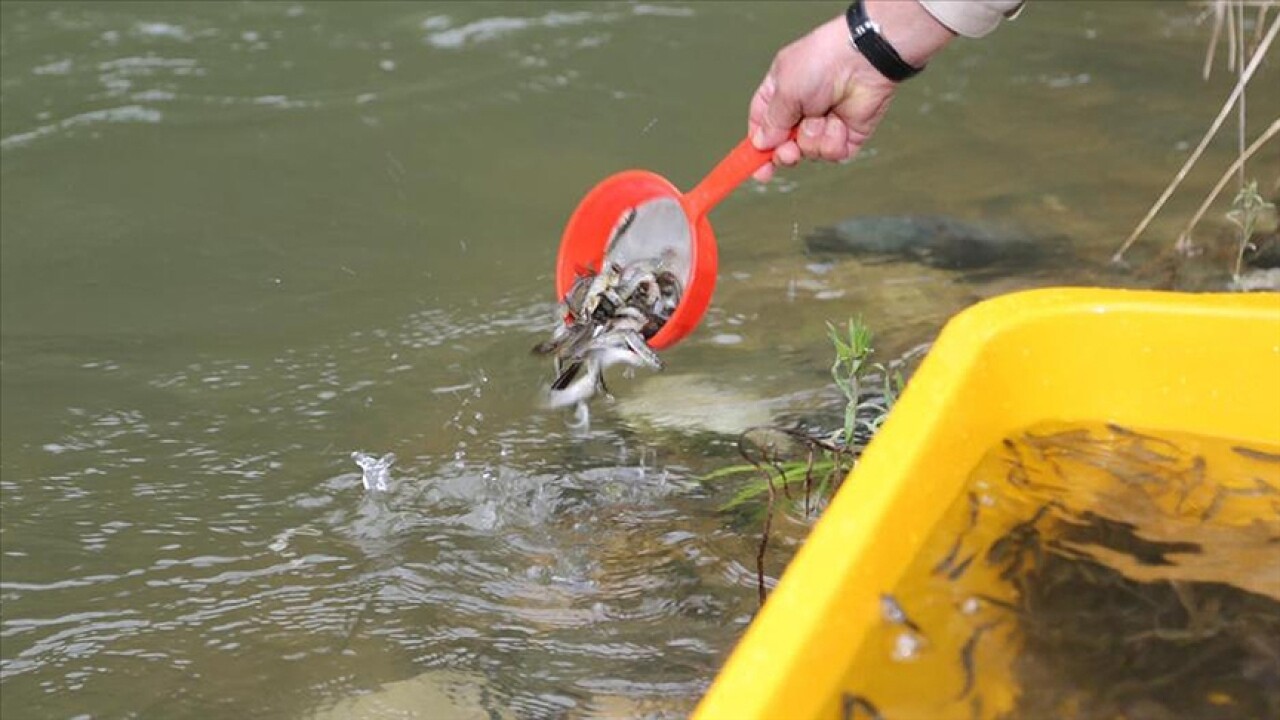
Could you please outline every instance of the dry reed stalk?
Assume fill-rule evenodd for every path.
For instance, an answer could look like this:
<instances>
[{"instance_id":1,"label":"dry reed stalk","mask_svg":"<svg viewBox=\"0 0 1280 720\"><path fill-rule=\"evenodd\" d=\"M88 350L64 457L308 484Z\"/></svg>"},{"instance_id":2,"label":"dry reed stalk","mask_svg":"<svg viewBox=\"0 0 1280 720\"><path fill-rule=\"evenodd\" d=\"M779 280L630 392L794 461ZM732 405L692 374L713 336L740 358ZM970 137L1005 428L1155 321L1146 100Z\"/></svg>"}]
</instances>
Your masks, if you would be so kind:
<instances>
[{"instance_id":1,"label":"dry reed stalk","mask_svg":"<svg viewBox=\"0 0 1280 720\"><path fill-rule=\"evenodd\" d=\"M1238 153L1243 154L1245 150L1247 127L1247 115L1246 110L1247 94L1242 94L1239 101L1238 148ZM1245 48L1244 13L1244 1L1240 0L1237 5L1238 15L1237 20L1238 36L1238 67L1243 68L1245 64L1244 57L1246 52ZM1244 169L1244 163L1239 164L1239 182L1242 188L1245 182Z\"/></svg>"},{"instance_id":2,"label":"dry reed stalk","mask_svg":"<svg viewBox=\"0 0 1280 720\"><path fill-rule=\"evenodd\" d=\"M1224 4L1223 0L1214 0L1210 7L1214 17L1214 26L1210 36L1210 40L1205 59L1203 70L1203 79L1206 80L1209 78L1213 61L1216 54L1216 47L1221 33L1223 21L1223 12Z\"/></svg>"},{"instance_id":3,"label":"dry reed stalk","mask_svg":"<svg viewBox=\"0 0 1280 720\"><path fill-rule=\"evenodd\" d=\"M1189 241L1189 237L1195 226L1207 211L1208 208L1226 186L1232 173L1243 167L1245 162L1280 131L1280 118L1277 118L1248 148L1243 151L1226 171L1197 211L1180 236L1179 242ZM1239 268L1237 264L1236 274L1239 275Z\"/></svg>"},{"instance_id":4,"label":"dry reed stalk","mask_svg":"<svg viewBox=\"0 0 1280 720\"><path fill-rule=\"evenodd\" d=\"M767 598L765 566L765 561L776 497L776 491L767 469L763 471L768 485L768 500L762 532L757 554L757 576L759 607L763 608Z\"/></svg>"},{"instance_id":5,"label":"dry reed stalk","mask_svg":"<svg viewBox=\"0 0 1280 720\"><path fill-rule=\"evenodd\" d=\"M1140 223L1111 258L1112 263L1123 262L1123 256L1146 228L1198 160L1225 120L1269 49L1276 36L1280 31L1280 15L1278 15L1270 27L1265 37L1254 53L1249 64L1239 78L1233 90L1199 144Z\"/></svg>"},{"instance_id":6,"label":"dry reed stalk","mask_svg":"<svg viewBox=\"0 0 1280 720\"><path fill-rule=\"evenodd\" d=\"M1227 66L1227 71L1232 73L1236 68L1237 42L1236 21L1236 17L1231 6L1231 0L1220 0L1220 4L1226 6L1227 32L1228 41Z\"/></svg>"}]
</instances>

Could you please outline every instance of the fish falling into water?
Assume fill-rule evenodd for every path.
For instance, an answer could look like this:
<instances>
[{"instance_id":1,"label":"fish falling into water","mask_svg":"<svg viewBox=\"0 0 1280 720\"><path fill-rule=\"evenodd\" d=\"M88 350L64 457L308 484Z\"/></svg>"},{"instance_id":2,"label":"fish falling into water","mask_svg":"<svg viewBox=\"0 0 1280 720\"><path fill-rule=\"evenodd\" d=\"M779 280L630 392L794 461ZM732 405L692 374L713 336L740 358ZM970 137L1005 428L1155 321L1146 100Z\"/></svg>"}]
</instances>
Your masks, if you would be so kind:
<instances>
[{"instance_id":1,"label":"fish falling into water","mask_svg":"<svg viewBox=\"0 0 1280 720\"><path fill-rule=\"evenodd\" d=\"M389 489L390 466L396 461L395 453L388 453L379 458L363 452L357 451L351 453L351 457L362 470L362 482L366 491L384 492Z\"/></svg>"},{"instance_id":2,"label":"fish falling into water","mask_svg":"<svg viewBox=\"0 0 1280 720\"><path fill-rule=\"evenodd\" d=\"M549 408L575 407L575 425L584 427L589 419L588 403L598 392L610 397L604 378L606 369L617 364L661 370L665 365L647 343L668 321L680 301L683 289L681 281L671 268L671 253L657 259L619 260L612 251L618 239L631 227L636 215L634 210L624 216L610 239L600 271L583 271L560 303L560 318L549 339L532 348L535 354L553 356L555 376L545 401Z\"/></svg>"}]
</instances>

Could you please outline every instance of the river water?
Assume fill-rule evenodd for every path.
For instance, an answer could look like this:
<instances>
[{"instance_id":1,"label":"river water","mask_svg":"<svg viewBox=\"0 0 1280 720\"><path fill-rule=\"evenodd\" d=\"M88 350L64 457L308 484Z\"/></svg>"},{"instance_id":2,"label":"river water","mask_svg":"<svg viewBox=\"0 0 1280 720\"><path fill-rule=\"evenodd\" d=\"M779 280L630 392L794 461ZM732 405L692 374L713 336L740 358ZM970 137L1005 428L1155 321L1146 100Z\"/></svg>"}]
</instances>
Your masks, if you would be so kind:
<instances>
[{"instance_id":1,"label":"river water","mask_svg":"<svg viewBox=\"0 0 1280 720\"><path fill-rule=\"evenodd\" d=\"M650 167L688 188L743 134L748 99L777 48L844 7L828 3L5 3L0 6L0 382L0 714L7 718L411 716L436 717L684 717L692 708L754 613L756 529L716 510L737 488L698 483L698 475L738 460L732 438L743 425L789 412L839 417L824 323L865 316L884 360L928 340L954 312L992 294L1052 283L1222 288L1229 268L1221 211L1207 220L1200 270L1185 273L1162 253L1234 154L1235 139L1221 137L1133 252L1133 270L1108 270L1105 260L1142 216L1207 128L1231 86L1221 55L1208 82L1199 75L1209 31L1194 3L1039 3L987 40L957 42L902 90L874 142L848 166L805 166L736 193L712 214L720 242L720 285L702 328L666 354L667 371L612 382L618 403L599 403L585 437L536 404L551 367L528 352L550 329L555 245L568 214L592 183L624 167ZM912 263L817 259L804 252L805 233L855 215L936 212L1070 239L1070 257L974 279ZM367 493L352 453L394 454L387 492ZM770 574L780 573L808 525L798 517L776 524ZM1250 93L1251 134L1280 112L1276 93ZM1250 165L1267 187L1277 173L1274 147ZM1263 67L1253 87L1275 87L1275 67Z\"/></svg>"}]
</instances>

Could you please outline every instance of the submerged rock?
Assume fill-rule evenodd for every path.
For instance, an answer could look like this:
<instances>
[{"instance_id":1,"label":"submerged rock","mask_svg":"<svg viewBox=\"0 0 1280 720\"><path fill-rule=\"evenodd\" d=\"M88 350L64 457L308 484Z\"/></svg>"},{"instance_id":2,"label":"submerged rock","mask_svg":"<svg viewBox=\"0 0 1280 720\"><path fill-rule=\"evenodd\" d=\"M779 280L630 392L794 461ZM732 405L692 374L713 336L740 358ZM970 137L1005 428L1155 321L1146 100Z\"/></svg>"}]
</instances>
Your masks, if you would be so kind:
<instances>
[{"instance_id":1,"label":"submerged rock","mask_svg":"<svg viewBox=\"0 0 1280 720\"><path fill-rule=\"evenodd\" d=\"M1269 269L1280 268L1280 230L1274 230L1270 232L1258 232L1251 236L1243 256L1244 263L1252 267L1265 270Z\"/></svg>"},{"instance_id":2,"label":"submerged rock","mask_svg":"<svg viewBox=\"0 0 1280 720\"><path fill-rule=\"evenodd\" d=\"M1233 279L1229 284L1230 289L1247 292L1255 292L1259 291L1268 292L1280 291L1280 268L1269 268L1264 270L1252 270L1244 272L1238 277Z\"/></svg>"},{"instance_id":3,"label":"submerged rock","mask_svg":"<svg viewBox=\"0 0 1280 720\"><path fill-rule=\"evenodd\" d=\"M647 378L637 390L618 403L617 412L625 419L658 428L690 432L707 432L726 435L735 435L752 426L769 424L774 418L774 402L743 390L727 387L709 378L692 375L663 375Z\"/></svg>"},{"instance_id":4,"label":"submerged rock","mask_svg":"<svg viewBox=\"0 0 1280 720\"><path fill-rule=\"evenodd\" d=\"M374 692L344 699L313 714L310 720L476 720L513 719L514 715L503 710L491 708L493 691L479 675L447 670L430 670L416 677L386 684Z\"/></svg>"},{"instance_id":5,"label":"submerged rock","mask_svg":"<svg viewBox=\"0 0 1280 720\"><path fill-rule=\"evenodd\" d=\"M1021 269L1043 263L1056 253L1062 244L1061 239L1036 238L1020 232L945 216L925 215L855 217L832 226L817 228L804 239L809 252L891 257L921 263L931 267L953 270Z\"/></svg>"}]
</instances>

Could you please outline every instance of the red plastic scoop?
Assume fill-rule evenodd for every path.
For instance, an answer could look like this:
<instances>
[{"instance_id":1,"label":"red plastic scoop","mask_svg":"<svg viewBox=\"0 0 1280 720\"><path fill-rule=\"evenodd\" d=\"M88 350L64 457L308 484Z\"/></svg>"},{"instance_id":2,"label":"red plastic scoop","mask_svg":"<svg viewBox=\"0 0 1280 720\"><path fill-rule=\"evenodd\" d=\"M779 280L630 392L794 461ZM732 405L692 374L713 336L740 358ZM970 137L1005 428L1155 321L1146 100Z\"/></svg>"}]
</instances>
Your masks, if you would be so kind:
<instances>
[{"instance_id":1,"label":"red plastic scoop","mask_svg":"<svg viewBox=\"0 0 1280 720\"><path fill-rule=\"evenodd\" d=\"M645 256L658 257L666 250L687 266L682 299L665 325L647 342L652 348L661 350L677 343L697 326L709 305L717 277L717 250L713 230L706 216L708 212L763 165L771 161L774 151L759 151L745 138L690 192L683 195L670 181L653 172L632 169L610 176L589 191L570 218L563 233L556 269L556 296L563 299L582 270L599 271L613 231L628 210L637 210L636 218L619 244L627 243L622 253L629 257Z\"/></svg>"}]
</instances>

